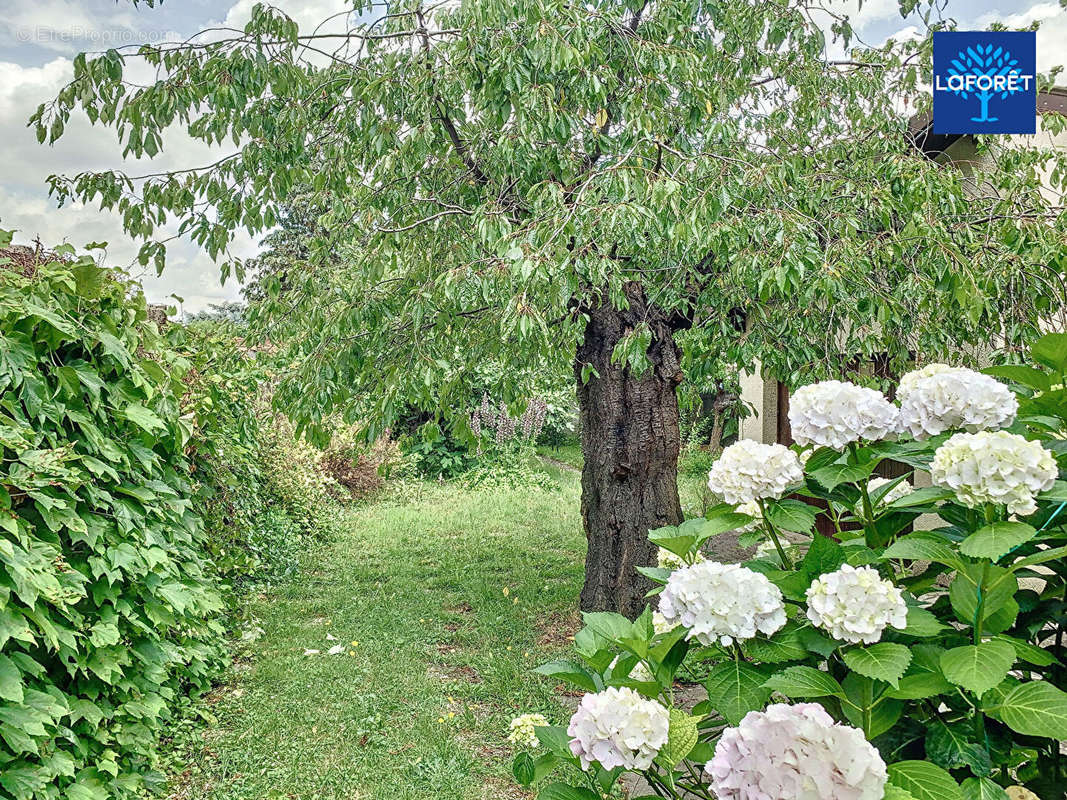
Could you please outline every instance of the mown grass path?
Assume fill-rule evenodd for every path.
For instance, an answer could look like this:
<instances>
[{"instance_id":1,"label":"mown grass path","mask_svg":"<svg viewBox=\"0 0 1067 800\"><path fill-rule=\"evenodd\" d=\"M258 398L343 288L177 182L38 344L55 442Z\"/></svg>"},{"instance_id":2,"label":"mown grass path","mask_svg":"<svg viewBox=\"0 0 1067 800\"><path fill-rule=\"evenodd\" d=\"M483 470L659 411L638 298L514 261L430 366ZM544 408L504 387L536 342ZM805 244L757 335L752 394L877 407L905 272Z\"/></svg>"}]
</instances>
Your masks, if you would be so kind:
<instances>
[{"instance_id":1,"label":"mown grass path","mask_svg":"<svg viewBox=\"0 0 1067 800\"><path fill-rule=\"evenodd\" d=\"M409 498L382 501L348 512L331 542L306 557L303 571L293 583L257 597L251 609L264 633L247 647L211 707L218 722L194 733L180 760L171 795L176 800L261 800L268 798L371 800L488 800L529 797L508 778L512 751L505 738L508 721L519 711L539 711L559 723L568 715L549 681L530 674L530 668L565 651L576 624L575 602L581 580L584 543L579 524L576 476L560 474L560 491L495 489L478 491L428 485ZM343 655L326 655L329 647L344 644Z\"/></svg>"}]
</instances>

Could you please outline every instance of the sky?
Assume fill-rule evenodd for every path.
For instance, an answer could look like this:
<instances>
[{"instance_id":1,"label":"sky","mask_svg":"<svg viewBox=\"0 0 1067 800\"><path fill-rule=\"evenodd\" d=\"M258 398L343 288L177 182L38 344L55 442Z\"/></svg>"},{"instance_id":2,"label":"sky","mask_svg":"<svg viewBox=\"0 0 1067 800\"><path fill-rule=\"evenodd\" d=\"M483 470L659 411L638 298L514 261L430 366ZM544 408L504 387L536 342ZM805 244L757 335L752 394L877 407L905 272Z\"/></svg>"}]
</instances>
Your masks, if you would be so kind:
<instances>
[{"instance_id":1,"label":"sky","mask_svg":"<svg viewBox=\"0 0 1067 800\"><path fill-rule=\"evenodd\" d=\"M71 204L59 209L48 193L47 178L52 173L71 174L86 170L122 168L131 174L187 167L212 161L223 154L179 133L167 137L162 154L142 164L122 162L114 131L90 125L83 116L72 115L64 136L52 146L39 145L26 121L40 102L50 98L72 77L72 60L79 51L99 51L116 46L181 39L214 25L242 27L256 0L165 0L155 8L137 7L127 0L0 0L0 139L3 143L3 171L0 175L0 229L16 230L15 243L31 243L37 236L49 247L66 241L80 249L89 242L107 242L106 262L127 269L143 282L149 301L177 304L171 295L182 297L181 309L190 313L213 303L239 298L239 287L232 280L222 286L217 265L191 241L179 241L169 247L168 266L161 277L134 262L139 244L123 233L118 216L93 205ZM944 15L956 19L961 30L986 28L993 20L1017 27L1041 20L1037 46L1039 70L1067 63L1067 11L1055 0L948 0ZM909 29L914 22L900 18L896 0L827 0L828 4L850 15L862 41L875 44ZM307 30L331 15L351 7L351 0L272 0ZM257 242L246 235L236 241L232 251L245 258L257 253Z\"/></svg>"}]
</instances>

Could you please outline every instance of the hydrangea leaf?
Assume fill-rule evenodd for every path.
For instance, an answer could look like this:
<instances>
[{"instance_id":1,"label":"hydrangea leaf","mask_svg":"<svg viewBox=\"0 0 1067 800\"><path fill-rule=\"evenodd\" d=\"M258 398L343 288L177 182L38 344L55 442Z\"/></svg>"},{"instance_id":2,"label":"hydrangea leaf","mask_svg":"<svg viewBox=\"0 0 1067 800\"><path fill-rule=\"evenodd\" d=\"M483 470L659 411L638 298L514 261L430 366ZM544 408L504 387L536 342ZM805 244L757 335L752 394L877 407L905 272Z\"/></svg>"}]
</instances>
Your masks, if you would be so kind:
<instances>
[{"instance_id":1,"label":"hydrangea leaf","mask_svg":"<svg viewBox=\"0 0 1067 800\"><path fill-rule=\"evenodd\" d=\"M974 730L972 726L956 723L945 724L937 721L928 731L925 740L926 755L933 762L947 769L955 769L968 766L975 776L985 776L989 774L992 766L989 750L983 743L973 741Z\"/></svg>"},{"instance_id":2,"label":"hydrangea leaf","mask_svg":"<svg viewBox=\"0 0 1067 800\"><path fill-rule=\"evenodd\" d=\"M995 709L1003 722L1016 732L1024 735L1046 737L1062 741L1067 739L1067 694L1046 681L1034 681L1020 684L1009 692Z\"/></svg>"},{"instance_id":3,"label":"hydrangea leaf","mask_svg":"<svg viewBox=\"0 0 1067 800\"><path fill-rule=\"evenodd\" d=\"M732 725L738 725L747 712L763 708L770 695L770 688L765 687L766 675L754 666L738 661L730 661L718 665L711 670L705 682L709 704L717 711Z\"/></svg>"},{"instance_id":4,"label":"hydrangea leaf","mask_svg":"<svg viewBox=\"0 0 1067 800\"><path fill-rule=\"evenodd\" d=\"M540 790L537 796L537 800L598 800L597 795L589 789L582 787L575 787L568 784L558 783L553 783L547 785Z\"/></svg>"},{"instance_id":5,"label":"hydrangea leaf","mask_svg":"<svg viewBox=\"0 0 1067 800\"><path fill-rule=\"evenodd\" d=\"M964 800L1012 800L1006 790L986 777L971 777L962 782L962 791Z\"/></svg>"},{"instance_id":6,"label":"hydrangea leaf","mask_svg":"<svg viewBox=\"0 0 1067 800\"><path fill-rule=\"evenodd\" d=\"M866 647L854 647L842 652L842 658L849 668L860 674L873 679L885 681L894 687L898 686L899 681L910 664L912 659L911 651L905 645L886 642L882 642Z\"/></svg>"},{"instance_id":7,"label":"hydrangea leaf","mask_svg":"<svg viewBox=\"0 0 1067 800\"><path fill-rule=\"evenodd\" d=\"M957 569L962 566L963 561L955 551L952 545L947 539L930 532L919 532L902 537L887 548L883 554L883 559L892 560L898 559L932 561Z\"/></svg>"},{"instance_id":8,"label":"hydrangea leaf","mask_svg":"<svg viewBox=\"0 0 1067 800\"><path fill-rule=\"evenodd\" d=\"M844 689L837 680L826 672L808 666L798 665L786 669L774 675L763 684L767 689L775 691L792 699L818 698L827 696L844 697Z\"/></svg>"},{"instance_id":9,"label":"hydrangea leaf","mask_svg":"<svg viewBox=\"0 0 1067 800\"><path fill-rule=\"evenodd\" d=\"M966 555L976 558L987 558L996 560L1008 553L1013 549L1031 540L1038 533L1033 526L1021 522L999 521L983 527L971 534L960 543L960 551Z\"/></svg>"},{"instance_id":10,"label":"hydrangea leaf","mask_svg":"<svg viewBox=\"0 0 1067 800\"><path fill-rule=\"evenodd\" d=\"M807 533L814 527L816 520L816 510L809 504L794 500L771 500L766 503L765 509L767 520L778 529L802 533Z\"/></svg>"},{"instance_id":11,"label":"hydrangea leaf","mask_svg":"<svg viewBox=\"0 0 1067 800\"><path fill-rule=\"evenodd\" d=\"M917 800L963 800L961 787L946 770L930 762L913 760L898 762L888 766L890 784L908 792Z\"/></svg>"},{"instance_id":12,"label":"hydrangea leaf","mask_svg":"<svg viewBox=\"0 0 1067 800\"><path fill-rule=\"evenodd\" d=\"M907 612L907 625L901 632L910 636L925 638L936 636L947 628L943 625L933 613L926 609L915 606L909 606Z\"/></svg>"},{"instance_id":13,"label":"hydrangea leaf","mask_svg":"<svg viewBox=\"0 0 1067 800\"><path fill-rule=\"evenodd\" d=\"M698 741L698 717L692 716L677 708L671 708L669 712L668 742L661 748L656 760L668 769L672 769L688 756Z\"/></svg>"},{"instance_id":14,"label":"hydrangea leaf","mask_svg":"<svg viewBox=\"0 0 1067 800\"><path fill-rule=\"evenodd\" d=\"M995 640L989 640L976 645L970 645L954 648L942 654L940 662L943 674L949 681L979 696L1000 683L1016 660L1016 650L1006 642Z\"/></svg>"}]
</instances>

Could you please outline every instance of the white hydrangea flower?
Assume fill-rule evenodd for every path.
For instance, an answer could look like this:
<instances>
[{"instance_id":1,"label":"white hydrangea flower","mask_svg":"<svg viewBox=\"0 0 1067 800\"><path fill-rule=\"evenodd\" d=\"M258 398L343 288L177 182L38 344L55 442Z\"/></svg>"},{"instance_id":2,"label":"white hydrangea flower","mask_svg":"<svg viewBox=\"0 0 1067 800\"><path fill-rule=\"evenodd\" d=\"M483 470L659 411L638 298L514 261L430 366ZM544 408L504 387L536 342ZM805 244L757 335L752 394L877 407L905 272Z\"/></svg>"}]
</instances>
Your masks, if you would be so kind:
<instances>
[{"instance_id":1,"label":"white hydrangea flower","mask_svg":"<svg viewBox=\"0 0 1067 800\"><path fill-rule=\"evenodd\" d=\"M628 675L630 679L641 682L653 682L656 680L643 661L638 661L631 669ZM613 670L616 666L622 655L618 655L609 663L609 669Z\"/></svg>"},{"instance_id":2,"label":"white hydrangea flower","mask_svg":"<svg viewBox=\"0 0 1067 800\"><path fill-rule=\"evenodd\" d=\"M571 753L579 758L583 769L587 771L594 762L608 770L620 767L630 770L646 770L667 741L669 722L669 711L664 706L653 700L647 699L629 687L611 687L601 692L584 696L568 727Z\"/></svg>"},{"instance_id":3,"label":"white hydrangea flower","mask_svg":"<svg viewBox=\"0 0 1067 800\"><path fill-rule=\"evenodd\" d=\"M914 488L910 482L906 480L902 481L887 492L879 499L875 501L875 495L877 490L895 480L882 477L873 477L868 481L867 490L875 506L887 506L896 500L911 494ZM856 506L854 510L857 515L863 515L862 499Z\"/></svg>"},{"instance_id":4,"label":"white hydrangea flower","mask_svg":"<svg viewBox=\"0 0 1067 800\"><path fill-rule=\"evenodd\" d=\"M686 565L682 557L664 548L658 548L657 561L658 567L664 569L676 570ZM703 552L697 551L694 555L695 564L706 560Z\"/></svg>"},{"instance_id":5,"label":"white hydrangea flower","mask_svg":"<svg viewBox=\"0 0 1067 800\"><path fill-rule=\"evenodd\" d=\"M803 481L803 472L797 455L782 444L766 444L744 439L725 448L710 470L708 484L710 490L724 499L727 503L740 504L760 499L779 498L786 494L789 488Z\"/></svg>"},{"instance_id":6,"label":"white hydrangea flower","mask_svg":"<svg viewBox=\"0 0 1067 800\"><path fill-rule=\"evenodd\" d=\"M954 429L962 429L971 433L1002 428L1012 424L1018 409L1018 401L1008 387L991 377L965 368L930 365L939 367L938 371L916 377L922 370L905 375L898 390L901 399L900 430L910 432L916 439L923 439ZM905 379L908 387L904 391Z\"/></svg>"},{"instance_id":7,"label":"white hydrangea flower","mask_svg":"<svg viewBox=\"0 0 1067 800\"><path fill-rule=\"evenodd\" d=\"M539 747L539 740L534 728L549 725L547 719L540 713L520 715L512 720L509 727L508 741L518 746L532 748Z\"/></svg>"},{"instance_id":8,"label":"white hydrangea flower","mask_svg":"<svg viewBox=\"0 0 1067 800\"><path fill-rule=\"evenodd\" d=\"M753 517L753 521L744 525L737 530L740 532L747 532L759 529L762 525L763 521L762 511L758 502L754 500L737 505L734 511Z\"/></svg>"},{"instance_id":9,"label":"white hydrangea flower","mask_svg":"<svg viewBox=\"0 0 1067 800\"><path fill-rule=\"evenodd\" d=\"M897 399L902 401L916 386L923 379L935 375L952 371L958 369L950 365L935 362L914 370L908 372L903 375L900 380L897 388L896 395Z\"/></svg>"},{"instance_id":10,"label":"white hydrangea flower","mask_svg":"<svg viewBox=\"0 0 1067 800\"><path fill-rule=\"evenodd\" d=\"M936 449L930 470L933 483L952 490L961 504L974 508L987 503L1006 505L1009 513L1026 515L1038 510L1034 495L1051 488L1059 473L1053 455L1038 443L1004 431L975 433L957 433Z\"/></svg>"},{"instance_id":11,"label":"white hydrangea flower","mask_svg":"<svg viewBox=\"0 0 1067 800\"><path fill-rule=\"evenodd\" d=\"M891 582L882 578L874 568L867 566L857 568L845 563L838 571L824 574L812 582L806 593L808 608L807 617L816 626L825 630L837 639L849 642L871 644L879 641L885 628L891 626L900 629L906 627L907 608L900 589Z\"/></svg>"},{"instance_id":12,"label":"white hydrangea flower","mask_svg":"<svg viewBox=\"0 0 1067 800\"><path fill-rule=\"evenodd\" d=\"M813 703L795 704L772 704L763 711L748 712L738 727L725 729L717 744L713 758L705 767L712 791L720 800L882 800L887 782L887 768L877 749L867 741L860 730L835 722L820 705Z\"/></svg>"},{"instance_id":13,"label":"white hydrangea flower","mask_svg":"<svg viewBox=\"0 0 1067 800\"><path fill-rule=\"evenodd\" d=\"M694 638L706 645L718 643L728 647L733 641L753 638L759 631L769 636L781 628L787 622L781 591L763 575L739 565L707 561L672 572L660 597L659 608L667 622L673 625L681 624L688 629L687 638Z\"/></svg>"},{"instance_id":14,"label":"white hydrangea flower","mask_svg":"<svg viewBox=\"0 0 1067 800\"><path fill-rule=\"evenodd\" d=\"M879 440L897 432L898 410L878 391L842 381L830 380L801 387L790 397L789 420L794 438L802 447L811 444L841 450L850 443L862 440Z\"/></svg>"},{"instance_id":15,"label":"white hydrangea flower","mask_svg":"<svg viewBox=\"0 0 1067 800\"><path fill-rule=\"evenodd\" d=\"M676 625L668 621L661 612L657 610L652 613L653 628L656 635L662 635L668 633L674 629Z\"/></svg>"}]
</instances>

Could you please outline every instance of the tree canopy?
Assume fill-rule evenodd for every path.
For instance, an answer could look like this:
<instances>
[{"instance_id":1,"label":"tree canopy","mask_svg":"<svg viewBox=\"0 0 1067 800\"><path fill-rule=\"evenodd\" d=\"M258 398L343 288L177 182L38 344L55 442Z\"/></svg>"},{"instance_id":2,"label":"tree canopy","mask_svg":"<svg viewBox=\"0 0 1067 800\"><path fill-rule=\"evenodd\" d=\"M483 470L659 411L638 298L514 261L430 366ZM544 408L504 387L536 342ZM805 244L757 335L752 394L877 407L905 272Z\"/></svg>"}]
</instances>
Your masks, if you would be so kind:
<instances>
[{"instance_id":1,"label":"tree canopy","mask_svg":"<svg viewBox=\"0 0 1067 800\"><path fill-rule=\"evenodd\" d=\"M311 429L334 407L382 427L403 403L418 401L449 411L450 392L472 362L506 353L562 366L573 358L592 303L603 297L624 308L630 283L681 333L684 366L692 377L759 357L785 376L839 372L843 357L884 353L898 364L916 352L939 354L960 341L1020 343L1044 313L1063 304L1063 208L1040 194L1042 174L1063 185L1061 157L1046 149L1008 149L970 171L947 169L922 156L909 135L908 119L929 106L930 39L921 37L870 48L854 41L848 21L804 0L598 0L470 0L437 4L408 0L387 5L355 1L350 21L369 11L372 24L350 23L343 32L303 30L278 10L258 5L244 30L211 30L191 39L77 57L73 81L33 116L40 139L56 140L74 110L115 129L124 154L155 156L173 126L231 151L210 165L143 177L112 171L53 177L53 193L118 209L128 233L145 240L141 258L163 268L166 246L153 238L169 218L221 262L224 276L243 269L226 251L235 231L266 232L278 224L299 188L303 208L322 209L298 268L267 274L252 323L285 348L293 367L280 395ZM654 330L638 319L615 347L615 359L640 374ZM521 385L501 386L502 393L522 397Z\"/></svg>"}]
</instances>

